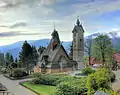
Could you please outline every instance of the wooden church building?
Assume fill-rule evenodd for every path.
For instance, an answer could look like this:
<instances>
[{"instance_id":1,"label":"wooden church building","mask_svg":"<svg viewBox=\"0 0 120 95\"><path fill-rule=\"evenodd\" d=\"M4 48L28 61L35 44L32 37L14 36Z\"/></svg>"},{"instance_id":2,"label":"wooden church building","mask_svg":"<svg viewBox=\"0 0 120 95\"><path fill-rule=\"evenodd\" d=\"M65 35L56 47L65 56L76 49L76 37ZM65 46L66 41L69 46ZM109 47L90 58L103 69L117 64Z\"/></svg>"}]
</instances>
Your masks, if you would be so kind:
<instances>
[{"instance_id":1,"label":"wooden church building","mask_svg":"<svg viewBox=\"0 0 120 95\"><path fill-rule=\"evenodd\" d=\"M58 73L72 71L77 69L84 68L84 64L83 59L84 56L83 51L84 53L83 47L84 47L83 45L83 41L82 43L84 36L83 38L83 33L84 31L82 27L82 25L80 25L79 20L78 18L77 23L77 24L74 28L72 32L73 32L73 59L70 58L63 46L59 38L59 35L57 30L55 28L54 30L51 35L52 35L51 41L50 42L48 46L47 47L40 56L38 60L38 64L37 65L34 69L34 72L52 73ZM79 35L77 36L76 37L77 32L82 32L77 34ZM79 44L80 40L82 42ZM78 58L78 57L82 57L83 58ZM78 49L80 48L80 50L76 50ZM79 41L75 41L78 40L79 40ZM82 46L80 46L81 44ZM82 54L79 54L80 53Z\"/></svg>"}]
</instances>

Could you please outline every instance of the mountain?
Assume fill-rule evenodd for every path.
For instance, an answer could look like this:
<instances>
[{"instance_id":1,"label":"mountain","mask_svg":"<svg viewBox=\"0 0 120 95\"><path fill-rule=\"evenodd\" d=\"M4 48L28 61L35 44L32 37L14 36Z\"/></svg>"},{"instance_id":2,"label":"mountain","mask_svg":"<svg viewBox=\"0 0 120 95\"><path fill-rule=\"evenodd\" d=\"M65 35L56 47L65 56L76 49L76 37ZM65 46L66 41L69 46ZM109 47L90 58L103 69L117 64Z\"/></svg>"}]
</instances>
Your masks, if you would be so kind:
<instances>
[{"instance_id":1,"label":"mountain","mask_svg":"<svg viewBox=\"0 0 120 95\"><path fill-rule=\"evenodd\" d=\"M15 59L15 57L19 57L19 53L21 50L22 45L24 41L20 41L9 45L1 46L0 47L0 51L6 53L7 52L11 53L14 57ZM39 40L29 40L28 43L32 45L35 45L38 49L40 46L44 46L47 47L48 43L49 45L50 39L41 39ZM114 48L120 50L120 46L119 41L120 43L120 37L119 36L115 37L114 38L112 35L111 40L113 44ZM71 41L67 41L69 42L64 42L62 43L65 49L69 54L70 50ZM95 33L89 36L85 37L85 41L88 37L89 38L92 36L94 38L98 36L99 34L100 33ZM107 34L110 35L110 34L111 33Z\"/></svg>"},{"instance_id":2,"label":"mountain","mask_svg":"<svg viewBox=\"0 0 120 95\"><path fill-rule=\"evenodd\" d=\"M117 38L112 38L112 40L111 40L113 44L113 47L118 50L120 51L120 37L115 37Z\"/></svg>"},{"instance_id":3,"label":"mountain","mask_svg":"<svg viewBox=\"0 0 120 95\"><path fill-rule=\"evenodd\" d=\"M0 47L0 51L5 53L6 54L8 52L12 54L14 58L17 57L18 58L19 57L19 53L21 50L22 44L23 46L24 41L20 41L9 45L1 46ZM41 40L32 41L34 40L26 41L31 45L37 46L35 47L38 48L41 46L47 47L48 43L49 45L50 39L39 39ZM68 42L64 42L62 43L65 48L67 51L68 53L70 50L70 48L69 48L71 44L71 43L69 40Z\"/></svg>"}]
</instances>

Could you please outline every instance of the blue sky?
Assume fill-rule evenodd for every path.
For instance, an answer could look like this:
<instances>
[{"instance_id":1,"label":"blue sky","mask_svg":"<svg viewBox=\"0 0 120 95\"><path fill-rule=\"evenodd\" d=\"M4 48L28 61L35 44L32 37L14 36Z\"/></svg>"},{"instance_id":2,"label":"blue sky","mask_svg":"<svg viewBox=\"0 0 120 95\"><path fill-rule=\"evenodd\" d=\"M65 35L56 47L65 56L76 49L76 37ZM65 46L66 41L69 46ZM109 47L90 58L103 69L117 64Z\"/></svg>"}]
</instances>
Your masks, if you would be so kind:
<instances>
[{"instance_id":1,"label":"blue sky","mask_svg":"<svg viewBox=\"0 0 120 95\"><path fill-rule=\"evenodd\" d=\"M117 32L118 36L120 36L120 0L0 0L0 45L4 45L12 43L23 40L34 40L46 38L51 38L51 34L53 30L55 22L55 26L59 33L61 41L68 41L72 40L72 30L75 24L77 17L79 16L81 23L82 23L85 30L85 36L87 36L94 33L100 32L102 33Z\"/></svg>"}]
</instances>

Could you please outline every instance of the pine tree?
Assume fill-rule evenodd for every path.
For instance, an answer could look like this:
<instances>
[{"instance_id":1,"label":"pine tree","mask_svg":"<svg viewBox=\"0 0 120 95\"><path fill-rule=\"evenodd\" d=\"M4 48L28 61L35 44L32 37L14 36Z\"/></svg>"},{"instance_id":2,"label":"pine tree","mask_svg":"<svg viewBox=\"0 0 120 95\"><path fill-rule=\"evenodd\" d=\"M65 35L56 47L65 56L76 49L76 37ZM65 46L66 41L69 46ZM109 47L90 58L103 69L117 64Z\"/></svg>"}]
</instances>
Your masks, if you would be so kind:
<instances>
[{"instance_id":1,"label":"pine tree","mask_svg":"<svg viewBox=\"0 0 120 95\"><path fill-rule=\"evenodd\" d=\"M17 56L15 59L15 63L19 63L18 62Z\"/></svg>"},{"instance_id":2,"label":"pine tree","mask_svg":"<svg viewBox=\"0 0 120 95\"><path fill-rule=\"evenodd\" d=\"M14 62L14 59L12 55L10 55L10 60L9 58L10 63Z\"/></svg>"},{"instance_id":3,"label":"pine tree","mask_svg":"<svg viewBox=\"0 0 120 95\"><path fill-rule=\"evenodd\" d=\"M0 65L2 65L2 66L6 64L4 64L5 62L4 53L0 53Z\"/></svg>"},{"instance_id":4,"label":"pine tree","mask_svg":"<svg viewBox=\"0 0 120 95\"><path fill-rule=\"evenodd\" d=\"M25 66L28 72L29 70L29 66L32 59L33 50L32 49L31 45L27 43L27 42L26 40L23 44L22 49L19 55L20 59L20 61L22 64L22 66Z\"/></svg>"},{"instance_id":5,"label":"pine tree","mask_svg":"<svg viewBox=\"0 0 120 95\"><path fill-rule=\"evenodd\" d=\"M38 50L39 54L41 55L46 48L47 47L40 46Z\"/></svg>"},{"instance_id":6,"label":"pine tree","mask_svg":"<svg viewBox=\"0 0 120 95\"><path fill-rule=\"evenodd\" d=\"M38 54L37 50L35 46L32 46L33 52L33 65L36 65L38 60Z\"/></svg>"},{"instance_id":7,"label":"pine tree","mask_svg":"<svg viewBox=\"0 0 120 95\"><path fill-rule=\"evenodd\" d=\"M7 66L10 64L10 53L8 51L5 56L6 67Z\"/></svg>"}]
</instances>

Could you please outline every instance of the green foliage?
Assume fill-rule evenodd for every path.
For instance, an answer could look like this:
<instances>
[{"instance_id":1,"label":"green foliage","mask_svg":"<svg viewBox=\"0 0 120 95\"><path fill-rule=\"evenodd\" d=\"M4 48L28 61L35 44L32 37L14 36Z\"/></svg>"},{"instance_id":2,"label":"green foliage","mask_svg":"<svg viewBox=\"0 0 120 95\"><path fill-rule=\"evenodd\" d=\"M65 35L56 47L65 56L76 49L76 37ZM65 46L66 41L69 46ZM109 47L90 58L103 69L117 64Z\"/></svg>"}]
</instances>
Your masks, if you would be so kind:
<instances>
[{"instance_id":1,"label":"green foliage","mask_svg":"<svg viewBox=\"0 0 120 95\"><path fill-rule=\"evenodd\" d=\"M70 76L63 75L65 76L61 75L57 75L49 74L41 74L37 73L34 75L32 76L36 76L36 78L32 80L32 83L36 84L37 83L47 85L55 86L61 82L70 80L71 78L71 80L74 79ZM38 81L39 81L39 82L38 83Z\"/></svg>"},{"instance_id":2,"label":"green foliage","mask_svg":"<svg viewBox=\"0 0 120 95\"><path fill-rule=\"evenodd\" d=\"M88 67L83 69L82 68L82 73L86 75L88 75L95 72L96 71Z\"/></svg>"},{"instance_id":3,"label":"green foliage","mask_svg":"<svg viewBox=\"0 0 120 95\"><path fill-rule=\"evenodd\" d=\"M32 56L33 51L32 50L32 46L31 48L30 44L26 43L28 42L26 40L23 44L22 49L19 55L20 59L21 62L24 63L26 63L24 62L29 59L27 59L31 54Z\"/></svg>"},{"instance_id":4,"label":"green foliage","mask_svg":"<svg viewBox=\"0 0 120 95\"><path fill-rule=\"evenodd\" d=\"M75 78L71 76L66 75L62 75L58 74L60 75L55 74L57 75L53 74L45 74L37 73L32 76L36 76L35 79L34 79L30 82L33 84L40 84L53 86L57 86L57 88L53 94L54 95L80 95L82 93L87 92L86 83L86 78Z\"/></svg>"},{"instance_id":5,"label":"green foliage","mask_svg":"<svg viewBox=\"0 0 120 95\"><path fill-rule=\"evenodd\" d=\"M47 47L40 46L38 50L39 54L41 55L46 48Z\"/></svg>"},{"instance_id":6,"label":"green foliage","mask_svg":"<svg viewBox=\"0 0 120 95\"><path fill-rule=\"evenodd\" d=\"M110 93L111 89L110 86L110 82L115 79L114 73L110 72L110 70L103 68L99 69L101 70L95 71L90 68L86 68L85 67L84 72L88 72L85 74L88 74L88 78L84 77L82 78L74 77L66 75L65 75L46 74L36 73L32 76L36 78L31 81L32 84L41 84L45 85L56 86L56 89L52 95L82 95L83 93L87 93L87 95L92 95L98 90L103 91L107 91L105 92Z\"/></svg>"},{"instance_id":7,"label":"green foliage","mask_svg":"<svg viewBox=\"0 0 120 95\"><path fill-rule=\"evenodd\" d=\"M17 56L15 59L15 63L19 63L18 62Z\"/></svg>"},{"instance_id":8,"label":"green foliage","mask_svg":"<svg viewBox=\"0 0 120 95\"><path fill-rule=\"evenodd\" d=\"M95 92L95 90L97 90L98 87L97 88L96 82L93 74L92 74L88 76L87 83L86 83L86 86L88 90L88 95L90 95L93 94ZM96 89L94 90L94 89Z\"/></svg>"},{"instance_id":9,"label":"green foliage","mask_svg":"<svg viewBox=\"0 0 120 95\"><path fill-rule=\"evenodd\" d=\"M24 82L23 85L28 88L37 93L37 95L51 95L53 91L54 92L56 90L54 86L42 85L36 84L32 84L29 82Z\"/></svg>"},{"instance_id":10,"label":"green foliage","mask_svg":"<svg viewBox=\"0 0 120 95\"><path fill-rule=\"evenodd\" d=\"M90 64L88 64L89 62L89 57L88 56L84 56L84 63L86 67Z\"/></svg>"},{"instance_id":11,"label":"green foliage","mask_svg":"<svg viewBox=\"0 0 120 95\"><path fill-rule=\"evenodd\" d=\"M5 64L5 60L4 53L0 53L0 65L4 66Z\"/></svg>"},{"instance_id":12,"label":"green foliage","mask_svg":"<svg viewBox=\"0 0 120 95\"><path fill-rule=\"evenodd\" d=\"M87 83L86 85L88 90L88 95L93 95L94 92L100 89L105 89L110 90L111 88L110 87L111 77L109 71L109 70L103 68L99 70L92 74L88 76Z\"/></svg>"},{"instance_id":13,"label":"green foliage","mask_svg":"<svg viewBox=\"0 0 120 95\"><path fill-rule=\"evenodd\" d=\"M35 46L32 46L32 52L33 50L32 59L33 65L36 65L38 61L38 55L37 50Z\"/></svg>"},{"instance_id":14,"label":"green foliage","mask_svg":"<svg viewBox=\"0 0 120 95\"><path fill-rule=\"evenodd\" d=\"M107 62L111 61L112 57L111 59L113 52L113 48L112 43L109 37L109 36L102 34L99 35L99 36L94 39L94 42L93 53L94 51L93 56L95 57L103 62L103 64L104 66Z\"/></svg>"},{"instance_id":15,"label":"green foliage","mask_svg":"<svg viewBox=\"0 0 120 95\"><path fill-rule=\"evenodd\" d=\"M7 67L10 63L14 62L14 57L13 59L12 53L11 55L8 51L5 56L6 65Z\"/></svg>"},{"instance_id":16,"label":"green foliage","mask_svg":"<svg viewBox=\"0 0 120 95\"><path fill-rule=\"evenodd\" d=\"M10 55L10 60L9 58L10 63L14 62L14 59L12 55Z\"/></svg>"},{"instance_id":17,"label":"green foliage","mask_svg":"<svg viewBox=\"0 0 120 95\"><path fill-rule=\"evenodd\" d=\"M18 78L29 75L24 71L26 70L19 68L15 68L17 69L14 69L12 73L9 75L12 77Z\"/></svg>"},{"instance_id":18,"label":"green foliage","mask_svg":"<svg viewBox=\"0 0 120 95\"><path fill-rule=\"evenodd\" d=\"M80 78L82 79L76 79L72 80L68 81L70 80L63 82L61 82L57 87L55 93L54 91L54 95L81 95L83 93L87 92L86 83L86 82L85 78Z\"/></svg>"},{"instance_id":19,"label":"green foliage","mask_svg":"<svg viewBox=\"0 0 120 95\"><path fill-rule=\"evenodd\" d=\"M10 53L8 51L5 56L5 59L8 63L10 59Z\"/></svg>"},{"instance_id":20,"label":"green foliage","mask_svg":"<svg viewBox=\"0 0 120 95\"><path fill-rule=\"evenodd\" d=\"M116 76L114 72L110 72L109 74L111 82L114 82L116 78Z\"/></svg>"},{"instance_id":21,"label":"green foliage","mask_svg":"<svg viewBox=\"0 0 120 95\"><path fill-rule=\"evenodd\" d=\"M32 49L31 45L26 42L28 41L25 41L22 46L22 49L19 55L20 58L20 62L23 68L24 66L27 70L27 72L29 72L32 60L33 49Z\"/></svg>"}]
</instances>

